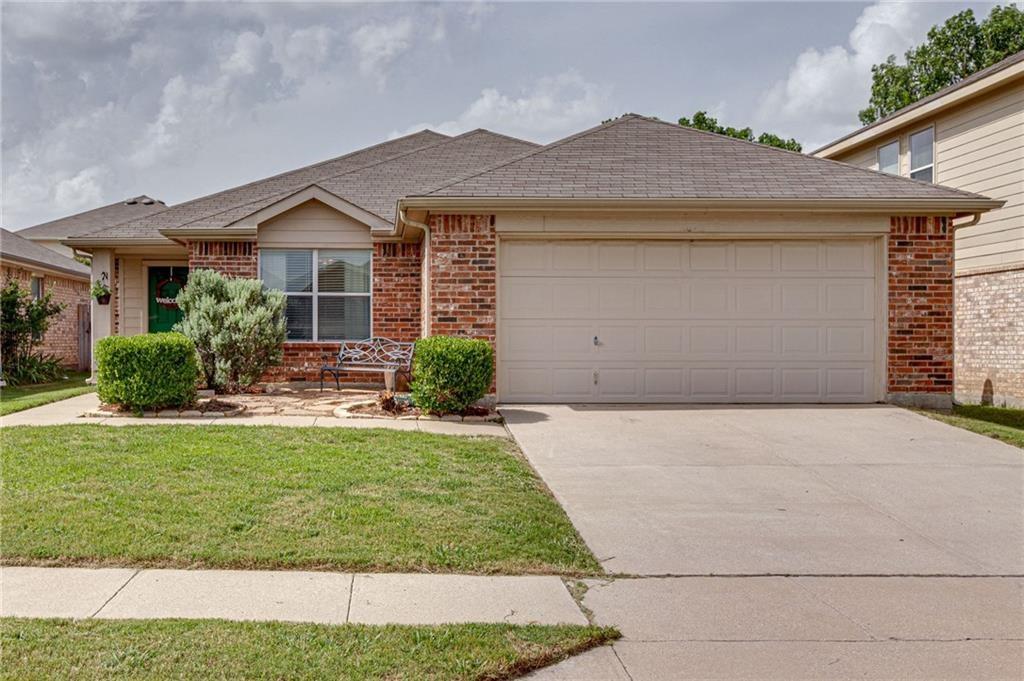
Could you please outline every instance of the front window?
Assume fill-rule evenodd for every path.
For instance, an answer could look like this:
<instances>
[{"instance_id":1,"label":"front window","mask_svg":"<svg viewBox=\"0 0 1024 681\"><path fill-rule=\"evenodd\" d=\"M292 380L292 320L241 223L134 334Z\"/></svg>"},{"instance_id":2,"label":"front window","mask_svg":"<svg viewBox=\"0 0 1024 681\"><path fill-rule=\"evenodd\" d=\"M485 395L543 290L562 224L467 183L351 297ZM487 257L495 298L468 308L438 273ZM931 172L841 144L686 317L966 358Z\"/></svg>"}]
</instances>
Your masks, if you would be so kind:
<instances>
[{"instance_id":1,"label":"front window","mask_svg":"<svg viewBox=\"0 0 1024 681\"><path fill-rule=\"evenodd\" d=\"M291 250L262 249L260 253L260 275L266 287L282 290L286 295L287 340L292 341L332 341L365 339L370 336L371 282L371 250L335 250L331 249Z\"/></svg>"},{"instance_id":2,"label":"front window","mask_svg":"<svg viewBox=\"0 0 1024 681\"><path fill-rule=\"evenodd\" d=\"M933 172L934 168L933 161L934 132L931 127L910 136L910 175L912 179L928 182L933 182Z\"/></svg>"},{"instance_id":3,"label":"front window","mask_svg":"<svg viewBox=\"0 0 1024 681\"><path fill-rule=\"evenodd\" d=\"M899 175L899 142L897 141L878 148L878 167L881 172L895 175Z\"/></svg>"},{"instance_id":4,"label":"front window","mask_svg":"<svg viewBox=\"0 0 1024 681\"><path fill-rule=\"evenodd\" d=\"M43 283L43 277L32 276L30 282L31 296L33 300L38 300L42 298L44 294Z\"/></svg>"}]
</instances>

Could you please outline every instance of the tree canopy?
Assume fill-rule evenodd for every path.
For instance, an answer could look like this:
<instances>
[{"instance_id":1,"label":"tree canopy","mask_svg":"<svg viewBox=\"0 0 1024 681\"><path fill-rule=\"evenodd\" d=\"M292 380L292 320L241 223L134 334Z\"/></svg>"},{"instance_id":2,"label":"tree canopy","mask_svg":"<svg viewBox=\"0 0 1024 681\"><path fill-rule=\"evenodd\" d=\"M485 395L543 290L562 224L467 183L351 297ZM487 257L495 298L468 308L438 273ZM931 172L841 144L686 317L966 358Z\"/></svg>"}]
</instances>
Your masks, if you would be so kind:
<instances>
[{"instance_id":1,"label":"tree canopy","mask_svg":"<svg viewBox=\"0 0 1024 681\"><path fill-rule=\"evenodd\" d=\"M905 64L897 64L895 55L890 55L885 62L873 66L871 93L868 107L858 113L862 124L869 124L959 81L1024 49L1024 12L1013 3L1004 7L996 5L982 22L977 23L973 10L967 9L948 18L943 24L934 26L928 32L926 42L905 52Z\"/></svg>"},{"instance_id":2,"label":"tree canopy","mask_svg":"<svg viewBox=\"0 0 1024 681\"><path fill-rule=\"evenodd\" d=\"M691 118L683 117L678 119L679 125L715 133L739 139L797 152L802 151L802 145L793 138L785 139L778 135L768 132L763 132L755 138L752 128L748 127L742 128L728 127L720 125L717 119L709 115L704 111L697 111Z\"/></svg>"}]
</instances>

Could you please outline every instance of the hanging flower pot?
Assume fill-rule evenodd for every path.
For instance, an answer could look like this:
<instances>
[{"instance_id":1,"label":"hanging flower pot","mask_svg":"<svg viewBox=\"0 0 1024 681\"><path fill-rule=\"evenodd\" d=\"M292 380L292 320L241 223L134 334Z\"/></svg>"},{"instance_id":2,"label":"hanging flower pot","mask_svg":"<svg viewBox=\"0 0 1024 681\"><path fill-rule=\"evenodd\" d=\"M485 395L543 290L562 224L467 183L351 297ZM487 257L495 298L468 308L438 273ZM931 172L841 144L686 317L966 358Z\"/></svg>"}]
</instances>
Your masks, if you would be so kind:
<instances>
[{"instance_id":1,"label":"hanging flower pot","mask_svg":"<svg viewBox=\"0 0 1024 681\"><path fill-rule=\"evenodd\" d=\"M101 279L93 282L90 293L93 298L101 305L105 305L109 304L111 297L111 290L106 283L107 275L103 272Z\"/></svg>"},{"instance_id":2,"label":"hanging flower pot","mask_svg":"<svg viewBox=\"0 0 1024 681\"><path fill-rule=\"evenodd\" d=\"M98 304L103 305L108 305L110 301L111 297L111 293L105 293L107 294L102 294L95 297Z\"/></svg>"}]
</instances>

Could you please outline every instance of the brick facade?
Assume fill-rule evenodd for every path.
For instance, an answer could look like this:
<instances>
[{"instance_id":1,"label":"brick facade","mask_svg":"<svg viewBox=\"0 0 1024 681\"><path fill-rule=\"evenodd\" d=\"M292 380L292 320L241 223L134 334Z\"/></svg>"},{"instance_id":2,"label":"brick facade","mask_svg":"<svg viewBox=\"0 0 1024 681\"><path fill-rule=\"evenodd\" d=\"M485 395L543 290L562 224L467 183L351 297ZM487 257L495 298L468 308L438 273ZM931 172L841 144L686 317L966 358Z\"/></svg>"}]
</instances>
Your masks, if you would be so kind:
<instances>
[{"instance_id":1,"label":"brick facade","mask_svg":"<svg viewBox=\"0 0 1024 681\"><path fill-rule=\"evenodd\" d=\"M56 355L64 365L70 368L79 369L78 304L89 302L89 282L53 274L43 274L43 294L50 293L53 302L64 305L62 312L52 319L49 327L37 349L43 353ZM23 289L31 291L32 271L10 264L3 264L0 284L5 285L11 280L17 280Z\"/></svg>"},{"instance_id":2,"label":"brick facade","mask_svg":"<svg viewBox=\"0 0 1024 681\"><path fill-rule=\"evenodd\" d=\"M923 406L950 406L953 387L953 236L946 217L892 217L888 245L888 333L887 400L897 403L917 404Z\"/></svg>"},{"instance_id":3,"label":"brick facade","mask_svg":"<svg viewBox=\"0 0 1024 681\"><path fill-rule=\"evenodd\" d=\"M374 247L371 315L375 335L403 341L413 341L420 336L422 262L420 245L405 243L376 243ZM213 269L228 276L258 277L258 245L252 242L195 241L189 243L189 269ZM263 380L275 382L318 380L324 354L335 355L341 345L336 342L294 342L284 344L284 358L281 365L272 368L263 376ZM341 376L343 381L357 383L374 383L383 381L383 376L365 372L355 372Z\"/></svg>"},{"instance_id":4,"label":"brick facade","mask_svg":"<svg viewBox=\"0 0 1024 681\"><path fill-rule=\"evenodd\" d=\"M258 248L256 243L251 241L189 241L188 246L190 270L201 269L213 269L227 276L249 278L256 278L258 274Z\"/></svg>"},{"instance_id":5,"label":"brick facade","mask_svg":"<svg viewBox=\"0 0 1024 681\"><path fill-rule=\"evenodd\" d=\"M496 339L497 287L497 238L492 215L435 215L430 218L430 272L429 331L430 335L454 335L486 339L493 344Z\"/></svg>"},{"instance_id":6,"label":"brick facade","mask_svg":"<svg viewBox=\"0 0 1024 681\"><path fill-rule=\"evenodd\" d=\"M420 243L374 243L372 295L372 323L374 335L400 341L413 341L421 336L422 257Z\"/></svg>"},{"instance_id":7,"label":"brick facade","mask_svg":"<svg viewBox=\"0 0 1024 681\"><path fill-rule=\"evenodd\" d=\"M955 280L955 338L956 344L955 395L958 402L993 404L999 406L1024 407L1024 268L1014 270L963 275Z\"/></svg>"}]
</instances>

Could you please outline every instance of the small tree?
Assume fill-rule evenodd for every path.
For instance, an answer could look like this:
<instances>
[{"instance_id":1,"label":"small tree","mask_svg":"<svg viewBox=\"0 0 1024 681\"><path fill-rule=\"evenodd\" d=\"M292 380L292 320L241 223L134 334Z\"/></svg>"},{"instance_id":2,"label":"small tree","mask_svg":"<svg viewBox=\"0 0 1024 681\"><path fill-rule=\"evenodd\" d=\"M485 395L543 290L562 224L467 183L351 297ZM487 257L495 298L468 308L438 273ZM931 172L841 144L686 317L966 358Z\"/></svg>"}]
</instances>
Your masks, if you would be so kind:
<instances>
[{"instance_id":1,"label":"small tree","mask_svg":"<svg viewBox=\"0 0 1024 681\"><path fill-rule=\"evenodd\" d=\"M255 383L267 368L282 359L282 346L286 338L285 317L285 295L279 291L265 289L260 280L227 278L212 270L198 270L191 273L188 284L178 295L176 299L184 318L174 327L195 344L207 386L222 392L232 392Z\"/></svg>"},{"instance_id":2,"label":"small tree","mask_svg":"<svg viewBox=\"0 0 1024 681\"><path fill-rule=\"evenodd\" d=\"M3 363L3 379L11 385L27 382L37 382L55 379L61 370L57 360L36 351L36 347L42 340L52 318L60 313L66 306L54 302L48 293L37 299L33 299L30 292L19 285L17 281L11 279L0 292L0 357Z\"/></svg>"}]
</instances>

